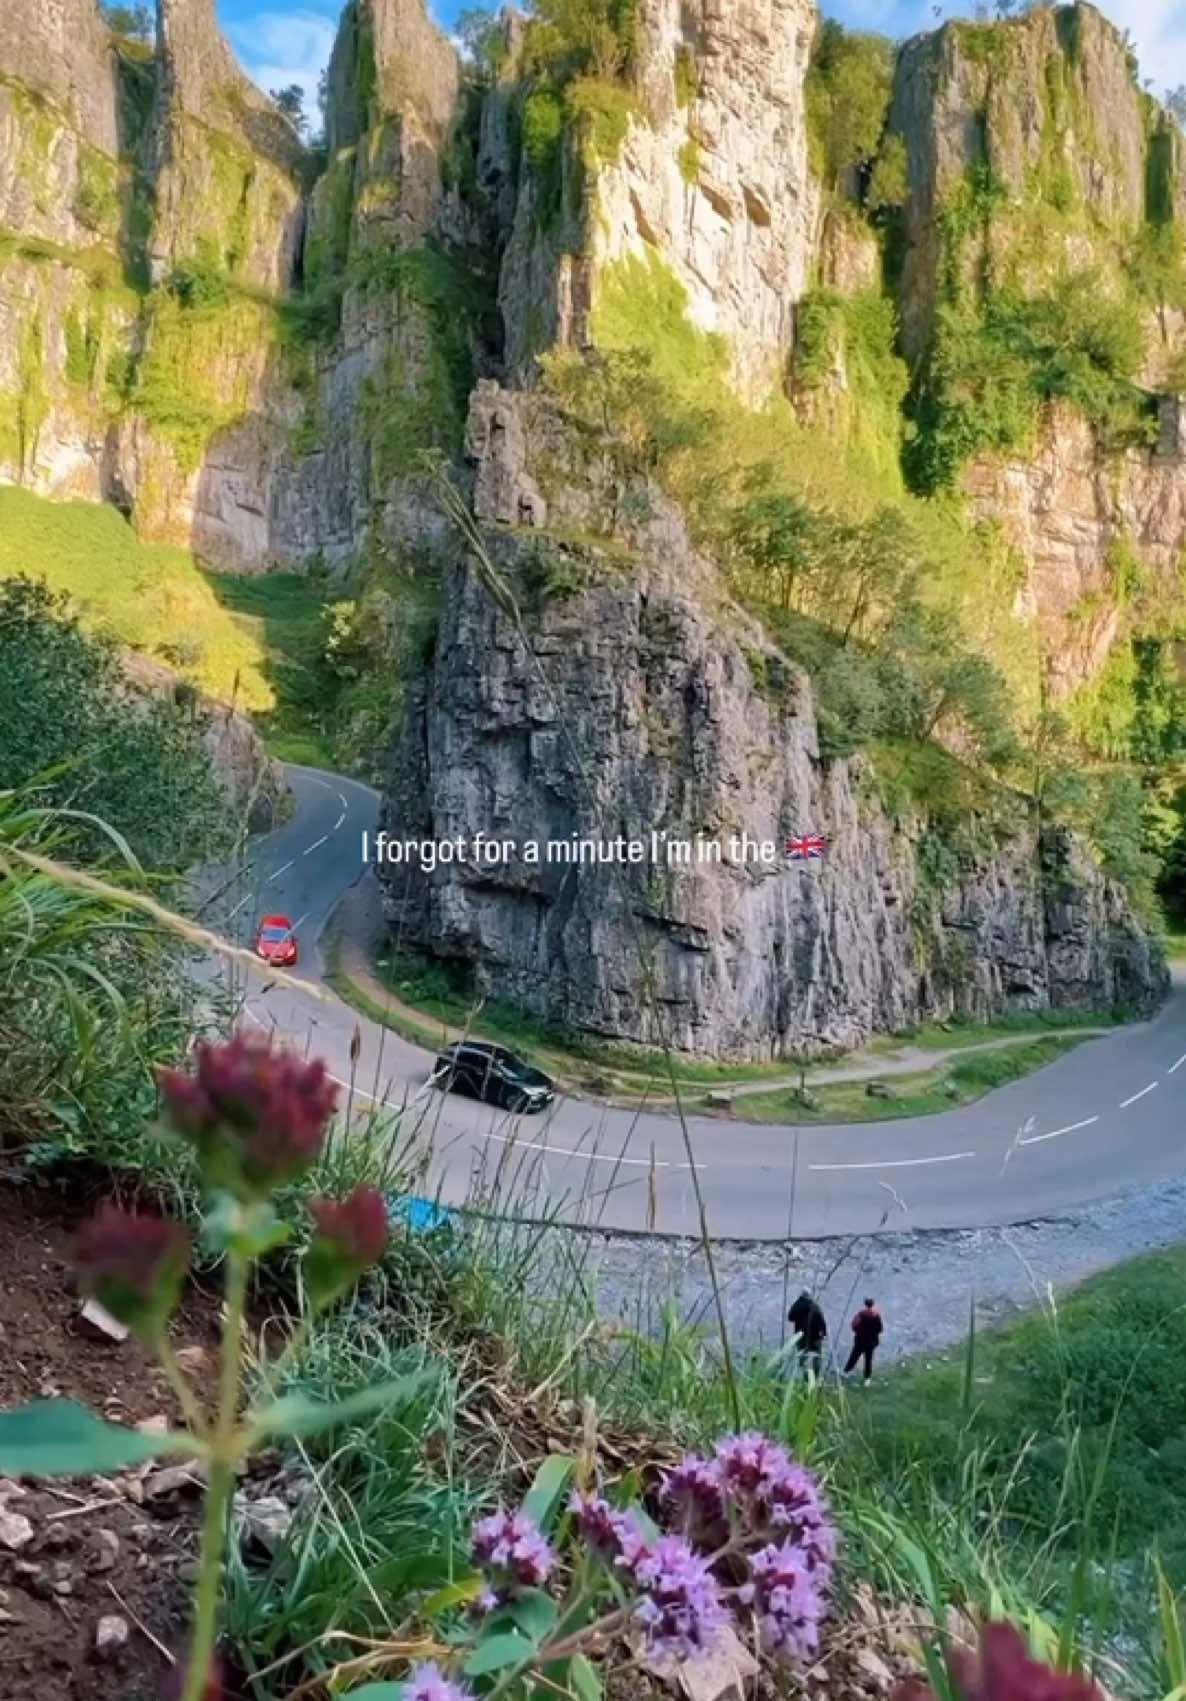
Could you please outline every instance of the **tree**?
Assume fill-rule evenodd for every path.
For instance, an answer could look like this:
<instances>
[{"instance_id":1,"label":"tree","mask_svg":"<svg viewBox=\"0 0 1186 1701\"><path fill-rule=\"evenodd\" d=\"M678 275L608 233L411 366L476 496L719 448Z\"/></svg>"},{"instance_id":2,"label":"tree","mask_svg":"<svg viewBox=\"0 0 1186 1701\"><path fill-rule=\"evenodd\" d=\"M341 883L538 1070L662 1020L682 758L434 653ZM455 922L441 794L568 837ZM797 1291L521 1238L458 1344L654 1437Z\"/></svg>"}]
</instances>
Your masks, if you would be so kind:
<instances>
[{"instance_id":1,"label":"tree","mask_svg":"<svg viewBox=\"0 0 1186 1701\"><path fill-rule=\"evenodd\" d=\"M497 15L483 8L471 7L462 11L458 17L455 32L463 57L476 74L484 81L493 81L507 58L507 36L505 28Z\"/></svg>"},{"instance_id":2,"label":"tree","mask_svg":"<svg viewBox=\"0 0 1186 1701\"><path fill-rule=\"evenodd\" d=\"M822 23L807 82L808 112L816 167L839 195L850 173L867 169L881 140L891 93L893 58L891 42L880 36L847 32L840 24L829 18Z\"/></svg>"},{"instance_id":3,"label":"tree","mask_svg":"<svg viewBox=\"0 0 1186 1701\"><path fill-rule=\"evenodd\" d=\"M146 42L151 40L154 34L154 22L152 13L146 4L137 4L130 6L104 4L101 9L108 28L115 34L132 40Z\"/></svg>"},{"instance_id":4,"label":"tree","mask_svg":"<svg viewBox=\"0 0 1186 1701\"><path fill-rule=\"evenodd\" d=\"M280 89L271 91L271 97L276 106L289 120L298 132L303 133L308 122L304 109L304 92L300 84L293 83Z\"/></svg>"},{"instance_id":5,"label":"tree","mask_svg":"<svg viewBox=\"0 0 1186 1701\"><path fill-rule=\"evenodd\" d=\"M226 804L211 770L198 722L183 704L135 688L123 675L115 648L82 630L69 613L66 600L51 593L43 583L17 577L0 583L0 791L30 787L38 804L87 810L122 833L139 859L149 867L180 871L223 850L228 833ZM103 837L75 828L79 849L93 855L107 845Z\"/></svg>"}]
</instances>

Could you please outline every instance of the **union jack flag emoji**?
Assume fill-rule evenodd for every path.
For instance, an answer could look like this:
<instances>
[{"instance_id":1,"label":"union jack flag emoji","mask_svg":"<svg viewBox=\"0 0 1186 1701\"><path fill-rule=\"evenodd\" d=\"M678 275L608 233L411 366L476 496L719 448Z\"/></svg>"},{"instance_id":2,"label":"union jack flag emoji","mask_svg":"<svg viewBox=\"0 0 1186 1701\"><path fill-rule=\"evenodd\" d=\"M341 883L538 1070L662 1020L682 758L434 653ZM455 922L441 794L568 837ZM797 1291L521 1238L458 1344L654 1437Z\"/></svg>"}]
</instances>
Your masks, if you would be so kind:
<instances>
[{"instance_id":1,"label":"union jack flag emoji","mask_svg":"<svg viewBox=\"0 0 1186 1701\"><path fill-rule=\"evenodd\" d=\"M785 861L798 860L818 859L823 857L827 848L827 838L822 834L806 833L801 835L788 837L785 842Z\"/></svg>"}]
</instances>

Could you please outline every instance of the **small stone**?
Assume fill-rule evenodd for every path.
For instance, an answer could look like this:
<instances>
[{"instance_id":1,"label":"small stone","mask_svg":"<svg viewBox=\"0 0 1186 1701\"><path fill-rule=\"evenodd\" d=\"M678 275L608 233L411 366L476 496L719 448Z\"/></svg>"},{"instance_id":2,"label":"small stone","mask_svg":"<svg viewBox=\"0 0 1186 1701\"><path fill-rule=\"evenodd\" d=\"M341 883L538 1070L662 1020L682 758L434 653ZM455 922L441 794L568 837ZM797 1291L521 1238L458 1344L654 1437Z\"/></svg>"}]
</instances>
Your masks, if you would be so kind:
<instances>
[{"instance_id":1,"label":"small stone","mask_svg":"<svg viewBox=\"0 0 1186 1701\"><path fill-rule=\"evenodd\" d=\"M127 1645L130 1634L130 1628L126 1620L118 1615L105 1615L99 1619L95 1629L94 1644L96 1653L100 1659L112 1659Z\"/></svg>"},{"instance_id":2,"label":"small stone","mask_svg":"<svg viewBox=\"0 0 1186 1701\"><path fill-rule=\"evenodd\" d=\"M715 1108L730 1108L733 1101L733 1093L726 1090L716 1089L707 1091L705 1098L706 1105Z\"/></svg>"},{"instance_id":3,"label":"small stone","mask_svg":"<svg viewBox=\"0 0 1186 1701\"><path fill-rule=\"evenodd\" d=\"M169 1427L168 1419L162 1414L156 1414L137 1423L134 1427L141 1433L152 1436L162 1436L168 1433Z\"/></svg>"},{"instance_id":4,"label":"small stone","mask_svg":"<svg viewBox=\"0 0 1186 1701\"><path fill-rule=\"evenodd\" d=\"M235 1501L235 1512L241 1523L243 1539L248 1542L253 1542L271 1554L283 1543L293 1520L293 1512L285 1502L276 1496L267 1496L253 1501L240 1494Z\"/></svg>"},{"instance_id":5,"label":"small stone","mask_svg":"<svg viewBox=\"0 0 1186 1701\"><path fill-rule=\"evenodd\" d=\"M79 1321L84 1333L94 1339L120 1345L128 1339L129 1330L94 1299L88 1299L83 1305L79 1314Z\"/></svg>"},{"instance_id":6,"label":"small stone","mask_svg":"<svg viewBox=\"0 0 1186 1701\"><path fill-rule=\"evenodd\" d=\"M0 1506L11 1499L24 1497L27 1492L23 1486L7 1478L0 1478Z\"/></svg>"},{"instance_id":7,"label":"small stone","mask_svg":"<svg viewBox=\"0 0 1186 1701\"><path fill-rule=\"evenodd\" d=\"M861 1671L870 1678L878 1689L887 1692L894 1686L895 1678L887 1663L873 1650L863 1646L857 1651L856 1662Z\"/></svg>"},{"instance_id":8,"label":"small stone","mask_svg":"<svg viewBox=\"0 0 1186 1701\"><path fill-rule=\"evenodd\" d=\"M18 1551L34 1538L34 1527L28 1518L21 1514L12 1512L5 1506L0 1506L0 1545L12 1551Z\"/></svg>"},{"instance_id":9,"label":"small stone","mask_svg":"<svg viewBox=\"0 0 1186 1701\"><path fill-rule=\"evenodd\" d=\"M121 1546L117 1533L107 1528L101 1527L95 1530L96 1557L93 1568L97 1571L102 1572L112 1569L117 1563L120 1555Z\"/></svg>"},{"instance_id":10,"label":"small stone","mask_svg":"<svg viewBox=\"0 0 1186 1701\"><path fill-rule=\"evenodd\" d=\"M201 1568L197 1560L189 1559L180 1564L177 1571L178 1578L184 1583L191 1584L198 1580Z\"/></svg>"},{"instance_id":11,"label":"small stone","mask_svg":"<svg viewBox=\"0 0 1186 1701\"><path fill-rule=\"evenodd\" d=\"M188 1375L199 1375L210 1367L210 1357L205 1349L197 1345L190 1345L177 1350L175 1356L177 1364Z\"/></svg>"},{"instance_id":12,"label":"small stone","mask_svg":"<svg viewBox=\"0 0 1186 1701\"><path fill-rule=\"evenodd\" d=\"M195 1492L201 1488L204 1480L204 1468L197 1459L182 1465L166 1467L151 1473L143 1484L143 1495L149 1499L155 1499L177 1492Z\"/></svg>"}]
</instances>

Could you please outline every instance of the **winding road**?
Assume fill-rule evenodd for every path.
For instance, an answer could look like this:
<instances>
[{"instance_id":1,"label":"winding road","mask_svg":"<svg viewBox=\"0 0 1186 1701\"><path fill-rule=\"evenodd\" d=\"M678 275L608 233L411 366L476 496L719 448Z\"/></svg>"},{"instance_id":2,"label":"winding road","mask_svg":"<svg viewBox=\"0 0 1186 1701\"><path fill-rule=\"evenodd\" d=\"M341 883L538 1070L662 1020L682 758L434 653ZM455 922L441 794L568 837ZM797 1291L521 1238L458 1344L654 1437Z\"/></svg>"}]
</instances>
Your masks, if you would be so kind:
<instances>
[{"instance_id":1,"label":"winding road","mask_svg":"<svg viewBox=\"0 0 1186 1701\"><path fill-rule=\"evenodd\" d=\"M426 1087L432 1055L358 1015L320 985L305 992L269 980L263 970L244 987L247 1019L325 1058L337 1080L350 1082L352 1043L359 1047L353 1074L355 1100L408 1108L429 1155L431 1184L446 1202L462 1203L478 1189L516 1215L559 1217L609 1228L681 1235L698 1233L697 1177L711 1231L717 1238L780 1240L923 1228L968 1228L1029 1221L1109 1196L1133 1184L1167 1180L1186 1173L1186 987L1178 984L1157 1018L1089 1040L1047 1067L968 1106L924 1118L799 1129L689 1117L684 1131L671 1113L595 1106L560 1098L547 1116L519 1118ZM362 874L361 835L377 825L378 797L359 783L304 768L288 768L296 808L290 821L252 842L246 866L225 882L209 918L239 943L251 940L257 915L274 910L292 917L302 945L301 976L310 981L320 972L314 942L339 897Z\"/></svg>"}]
</instances>

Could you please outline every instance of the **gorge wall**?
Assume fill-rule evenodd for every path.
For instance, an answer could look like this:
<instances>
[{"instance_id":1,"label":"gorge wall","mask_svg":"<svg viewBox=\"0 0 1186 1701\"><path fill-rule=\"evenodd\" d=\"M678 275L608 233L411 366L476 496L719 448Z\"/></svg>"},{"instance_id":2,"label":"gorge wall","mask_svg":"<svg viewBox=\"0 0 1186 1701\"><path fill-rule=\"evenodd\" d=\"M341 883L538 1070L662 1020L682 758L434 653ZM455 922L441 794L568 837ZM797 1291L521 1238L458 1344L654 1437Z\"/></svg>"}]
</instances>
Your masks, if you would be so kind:
<instances>
[{"instance_id":1,"label":"gorge wall","mask_svg":"<svg viewBox=\"0 0 1186 1701\"><path fill-rule=\"evenodd\" d=\"M249 571L319 562L342 574L375 561L437 588L438 627L411 663L386 815L393 830L433 837L478 830L530 835L826 831L832 844L824 864L770 874L581 870L554 882L520 867L475 879L453 868L387 883L388 913L402 943L466 966L480 990L599 1032L653 1040L661 1019L685 1048L759 1056L857 1038L932 1014L1065 1004L1149 1006L1164 989L1164 968L1122 890L1078 839L1017 795L970 804L960 845L931 855L927 809L888 788L875 752L840 758L820 745L816 684L736 602L721 570L649 466L623 466L548 394L548 360L621 350L611 310L629 282L633 320L697 359L707 349L741 406L793 399L787 430L879 441L887 503L902 505L900 394L868 409L868 302L892 298L920 393L961 455L947 503L977 554L993 529L1008 549L1010 588L990 611L994 643L1034 651L1033 693L1068 697L1104 671L1145 603L1176 597L1186 473L1175 388L1186 325L1186 290L1146 304L1143 362L1125 381L1127 436L1111 443L1074 394L1029 404L1012 437L971 429L965 381L943 352L990 287L1033 295L1087 270L1120 300L1147 232L1172 231L1186 204L1178 134L1137 88L1119 36L1090 6L1041 9L1008 26L947 26L900 51L877 155L848 174L848 202L814 158L809 63L818 23L812 0L639 0L627 53L564 80L545 68L538 41L513 14L485 42L483 63L464 66L416 0L350 0L327 75L325 158L317 162L230 57L208 0L159 0L156 53L110 38L91 0L20 1L0 51L0 476L47 494L116 502L146 536L183 543L212 564ZM442 464L475 517L468 541L443 514L436 483ZM904 180L888 211L856 205L891 157ZM474 537L515 590L516 620L491 592ZM805 328L812 311L832 340L808 368ZM1119 547L1141 558L1141 589L1117 565Z\"/></svg>"}]
</instances>

